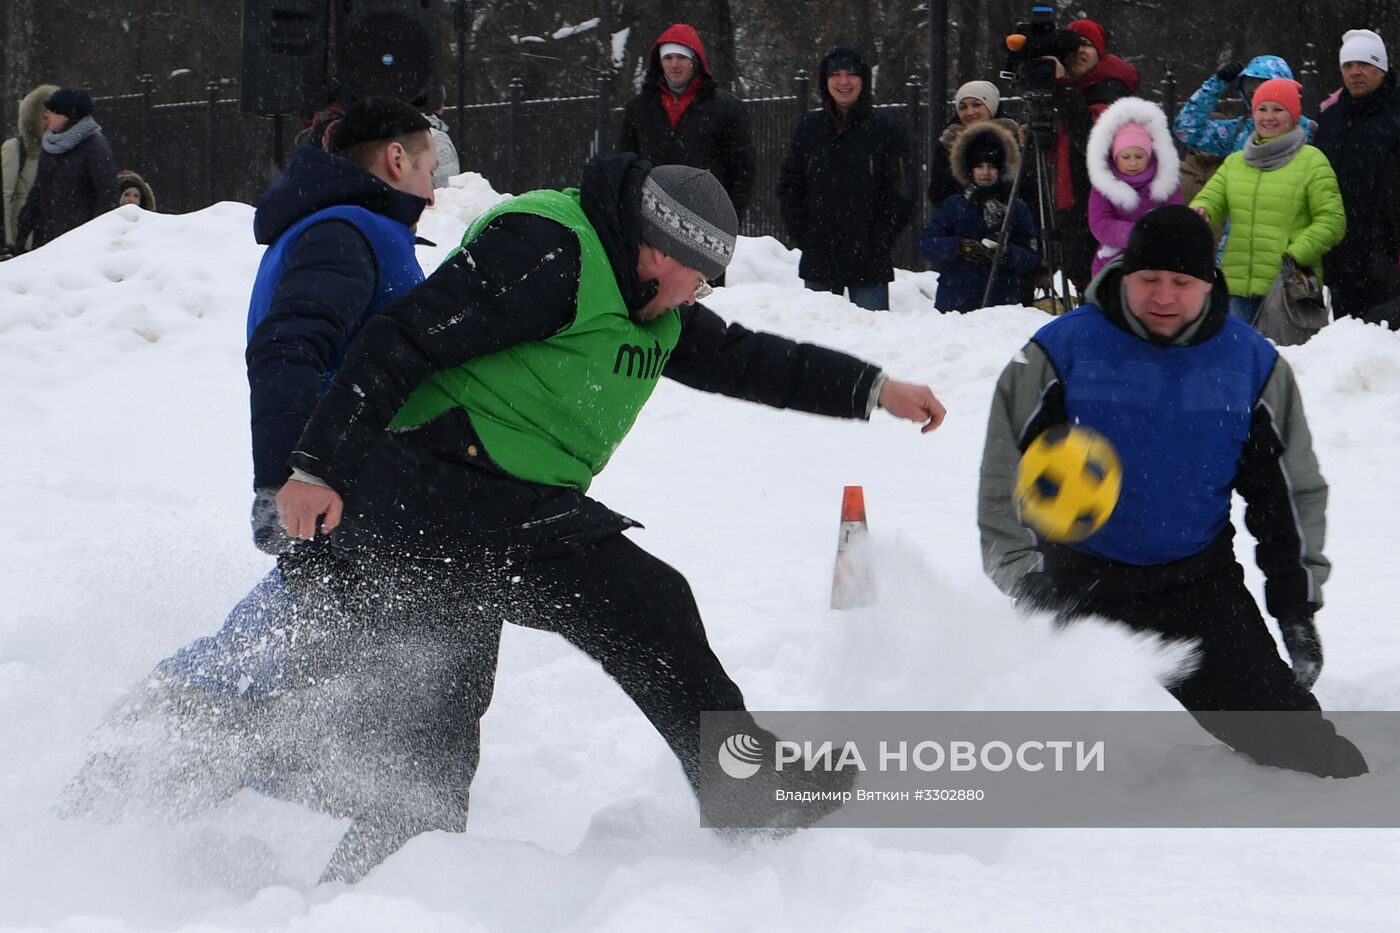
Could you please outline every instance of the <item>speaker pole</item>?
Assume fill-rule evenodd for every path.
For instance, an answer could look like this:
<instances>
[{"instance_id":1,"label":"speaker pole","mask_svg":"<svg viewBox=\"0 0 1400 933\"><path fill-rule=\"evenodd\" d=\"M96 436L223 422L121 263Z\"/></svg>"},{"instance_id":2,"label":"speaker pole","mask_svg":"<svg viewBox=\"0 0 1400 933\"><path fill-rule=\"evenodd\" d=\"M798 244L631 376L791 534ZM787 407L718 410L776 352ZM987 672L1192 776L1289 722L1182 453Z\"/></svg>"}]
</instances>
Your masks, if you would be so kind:
<instances>
[{"instance_id":1,"label":"speaker pole","mask_svg":"<svg viewBox=\"0 0 1400 933\"><path fill-rule=\"evenodd\" d=\"M456 56L457 60L457 83L456 94L457 112L454 124L457 139L456 146L459 153L464 152L465 142L464 119L464 89L466 34L468 29L470 14L470 5L468 0L454 0L454 22L457 38Z\"/></svg>"},{"instance_id":2,"label":"speaker pole","mask_svg":"<svg viewBox=\"0 0 1400 933\"><path fill-rule=\"evenodd\" d=\"M273 115L273 160L279 169L285 169L284 134L284 128L283 124L284 114L277 113Z\"/></svg>"}]
</instances>

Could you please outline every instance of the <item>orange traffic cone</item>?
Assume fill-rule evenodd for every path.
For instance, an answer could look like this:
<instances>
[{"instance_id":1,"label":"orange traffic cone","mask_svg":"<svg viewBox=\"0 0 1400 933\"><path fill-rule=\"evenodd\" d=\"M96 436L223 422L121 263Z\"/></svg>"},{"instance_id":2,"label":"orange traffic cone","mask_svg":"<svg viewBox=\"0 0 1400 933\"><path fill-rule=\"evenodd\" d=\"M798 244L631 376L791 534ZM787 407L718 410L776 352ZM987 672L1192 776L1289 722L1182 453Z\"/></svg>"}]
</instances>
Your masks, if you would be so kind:
<instances>
[{"instance_id":1,"label":"orange traffic cone","mask_svg":"<svg viewBox=\"0 0 1400 933\"><path fill-rule=\"evenodd\" d=\"M831 609L845 609L866 606L874 602L875 593L873 575L869 566L866 545L868 537L863 490L862 486L845 486L843 493L840 528L832 586Z\"/></svg>"}]
</instances>

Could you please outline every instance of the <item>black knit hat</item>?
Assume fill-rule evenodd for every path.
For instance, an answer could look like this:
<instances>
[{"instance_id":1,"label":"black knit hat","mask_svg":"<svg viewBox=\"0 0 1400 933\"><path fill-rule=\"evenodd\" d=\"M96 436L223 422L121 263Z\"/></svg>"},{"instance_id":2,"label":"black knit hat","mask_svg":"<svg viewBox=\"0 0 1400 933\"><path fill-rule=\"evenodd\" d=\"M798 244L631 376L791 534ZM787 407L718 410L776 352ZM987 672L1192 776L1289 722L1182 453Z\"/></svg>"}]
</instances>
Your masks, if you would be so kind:
<instances>
[{"instance_id":1,"label":"black knit hat","mask_svg":"<svg viewBox=\"0 0 1400 933\"><path fill-rule=\"evenodd\" d=\"M986 163L996 166L1000 177L1007 173L1007 154L1000 138L994 133L986 132L977 134L976 138L970 139L962 154L964 165L962 166L967 177L971 178L973 167Z\"/></svg>"},{"instance_id":2,"label":"black knit hat","mask_svg":"<svg viewBox=\"0 0 1400 933\"><path fill-rule=\"evenodd\" d=\"M1213 283L1216 274L1214 237L1210 225L1193 210L1181 204L1170 204L1156 208L1138 220L1131 230L1123 256L1122 270L1125 274L1148 269L1181 273Z\"/></svg>"},{"instance_id":3,"label":"black knit hat","mask_svg":"<svg viewBox=\"0 0 1400 933\"><path fill-rule=\"evenodd\" d=\"M737 215L728 194L716 178L705 170L682 165L655 166L644 179L641 195L641 218L645 242L712 281L723 274L733 255L739 225Z\"/></svg>"},{"instance_id":4,"label":"black knit hat","mask_svg":"<svg viewBox=\"0 0 1400 933\"><path fill-rule=\"evenodd\" d=\"M412 107L395 98L384 96L371 96L358 101L348 108L332 129L329 152L337 153L357 144L394 138L411 133L430 129L430 124L422 114Z\"/></svg>"},{"instance_id":5,"label":"black knit hat","mask_svg":"<svg viewBox=\"0 0 1400 933\"><path fill-rule=\"evenodd\" d=\"M845 70L860 76L864 71L861 61L857 55L849 51L843 50L836 50L827 57L823 64L822 75L823 81L838 71Z\"/></svg>"},{"instance_id":6,"label":"black knit hat","mask_svg":"<svg viewBox=\"0 0 1400 933\"><path fill-rule=\"evenodd\" d=\"M51 94L44 105L47 110L65 117L75 120L91 115L93 111L93 102L87 91L79 88L63 87Z\"/></svg>"}]
</instances>

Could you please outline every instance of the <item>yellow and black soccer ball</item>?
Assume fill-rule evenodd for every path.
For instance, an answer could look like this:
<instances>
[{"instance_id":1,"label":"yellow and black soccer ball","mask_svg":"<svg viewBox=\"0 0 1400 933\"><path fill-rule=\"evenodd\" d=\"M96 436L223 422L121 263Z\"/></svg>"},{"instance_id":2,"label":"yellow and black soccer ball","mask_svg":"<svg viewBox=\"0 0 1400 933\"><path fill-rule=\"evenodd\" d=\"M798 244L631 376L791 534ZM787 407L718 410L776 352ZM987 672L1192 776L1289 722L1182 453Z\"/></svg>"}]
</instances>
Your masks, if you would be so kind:
<instances>
[{"instance_id":1,"label":"yellow and black soccer ball","mask_svg":"<svg viewBox=\"0 0 1400 933\"><path fill-rule=\"evenodd\" d=\"M1083 426L1057 425L1046 430L1030 444L1020 460L1015 485L1014 496L1022 521L1046 539L1057 542L1077 542L1100 530L1112 513L1120 495L1122 479L1121 465L1114 447L1102 434Z\"/></svg>"}]
</instances>

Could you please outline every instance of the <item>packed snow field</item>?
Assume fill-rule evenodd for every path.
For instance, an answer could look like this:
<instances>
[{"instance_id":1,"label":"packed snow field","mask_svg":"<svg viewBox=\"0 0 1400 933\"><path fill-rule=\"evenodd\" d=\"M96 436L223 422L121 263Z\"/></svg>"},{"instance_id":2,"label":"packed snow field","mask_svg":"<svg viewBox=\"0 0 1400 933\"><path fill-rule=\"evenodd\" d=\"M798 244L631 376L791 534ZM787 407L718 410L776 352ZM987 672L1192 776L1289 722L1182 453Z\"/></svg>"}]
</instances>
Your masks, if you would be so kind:
<instances>
[{"instance_id":1,"label":"packed snow field","mask_svg":"<svg viewBox=\"0 0 1400 933\"><path fill-rule=\"evenodd\" d=\"M1400 830L1066 830L812 829L779 841L738 845L702 828L679 767L645 720L598 668L556 636L508 626L466 833L421 835L355 887L314 883L345 823L246 791L190 822L99 825L56 818L49 806L82 760L84 738L118 697L174 649L211 630L271 564L248 540L249 466L243 337L247 295L259 257L248 205L224 203L187 216L152 215L125 206L0 269L0 515L0 929L79 931L573 931L1101 929L1391 930L1400 911ZM976 476L988 403L999 369L1046 318L1034 309L993 308L963 316L932 313L933 273L898 273L889 314L875 314L799 288L795 255L771 239L745 240L712 307L731 320L848 350L935 390L950 411L946 426L928 436L879 412L867 425L768 410L664 383L592 493L647 526L632 537L689 575L715 647L755 710L1173 709L1158 683L1182 654L1095 622L1055 632L1044 619L1018 617L981 574L975 523ZM1400 645L1393 616L1400 596L1391 544L1400 513L1393 489L1400 466L1400 335L1345 320L1286 354L1297 370L1331 494L1328 552L1336 567L1319 622L1328 662L1316 692L1326 709L1400 711ZM864 486L880 602L862 611L828 609L842 485ZM433 269L470 219L500 198L478 176L460 175L423 219L421 261ZM1301 777L1251 765L1200 735L1199 746L1175 750L1195 772L1266 792ZM1237 543L1257 593L1251 540Z\"/></svg>"}]
</instances>

